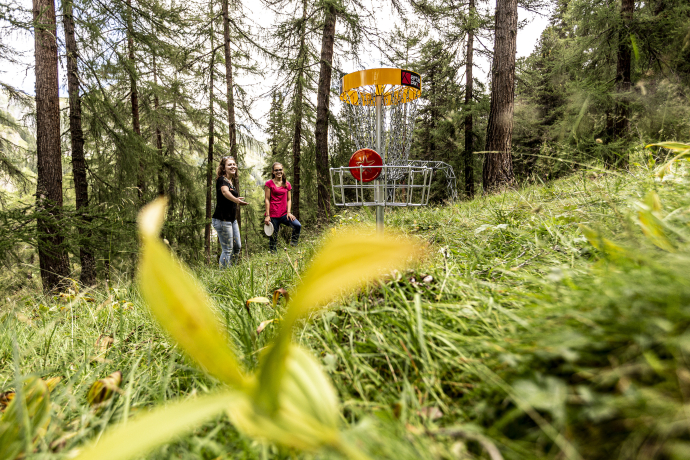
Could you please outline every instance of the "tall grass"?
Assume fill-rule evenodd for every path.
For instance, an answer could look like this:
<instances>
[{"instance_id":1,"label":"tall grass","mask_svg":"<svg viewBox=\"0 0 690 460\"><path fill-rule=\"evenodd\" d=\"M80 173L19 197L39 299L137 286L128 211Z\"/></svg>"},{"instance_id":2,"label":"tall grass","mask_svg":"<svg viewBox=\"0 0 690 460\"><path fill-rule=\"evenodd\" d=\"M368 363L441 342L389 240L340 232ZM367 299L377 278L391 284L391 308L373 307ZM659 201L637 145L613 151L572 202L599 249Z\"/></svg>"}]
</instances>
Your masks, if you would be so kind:
<instances>
[{"instance_id":1,"label":"tall grass","mask_svg":"<svg viewBox=\"0 0 690 460\"><path fill-rule=\"evenodd\" d=\"M343 402L342 418L353 427L352 440L376 458L488 458L498 452L505 458L689 458L690 426L686 397L690 396L690 290L688 246L690 239L690 184L680 169L672 180L659 181L642 165L632 173L607 174L587 169L566 179L454 205L388 211L385 224L430 242L431 255L413 270L394 274L321 312L299 326L293 340L314 351L333 380ZM65 300L46 298L27 290L9 297L0 317L0 390L14 388L16 366L22 374L64 377L52 393L54 416L34 455L41 458L60 458L102 433L106 427L166 400L209 392L220 384L187 361L152 321L132 284L124 279L109 288L82 293ZM249 370L277 330L272 323L257 335L259 323L281 316L282 308L244 302L254 296L270 296L278 287L290 290L320 241L307 241L296 251L255 256L233 269L200 268L196 272L232 337L241 360ZM151 455L155 458L288 458L297 453L252 441L238 434L224 416ZM672 252L660 249L642 232L639 213L650 190L658 194L662 207L658 213L661 230L672 245ZM117 370L123 371L122 391L98 412L89 408L84 396L92 382ZM335 225L346 226L375 219L368 210L341 213ZM583 224L614 245L594 247L582 233ZM100 336L113 336L113 346L104 349Z\"/></svg>"}]
</instances>

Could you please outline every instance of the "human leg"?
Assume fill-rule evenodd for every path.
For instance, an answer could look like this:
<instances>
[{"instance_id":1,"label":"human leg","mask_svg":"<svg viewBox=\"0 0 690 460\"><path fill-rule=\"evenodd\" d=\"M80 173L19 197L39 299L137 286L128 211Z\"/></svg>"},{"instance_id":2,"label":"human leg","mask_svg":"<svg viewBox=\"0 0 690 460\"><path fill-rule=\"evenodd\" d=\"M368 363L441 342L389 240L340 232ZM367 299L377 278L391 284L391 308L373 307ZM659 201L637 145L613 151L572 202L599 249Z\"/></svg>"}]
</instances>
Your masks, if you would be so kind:
<instances>
[{"instance_id":1,"label":"human leg","mask_svg":"<svg viewBox=\"0 0 690 460\"><path fill-rule=\"evenodd\" d=\"M279 218L275 218L271 217L270 219L273 226L273 232L269 239L269 251L275 253L277 249L277 242L279 230L281 219Z\"/></svg>"},{"instance_id":2,"label":"human leg","mask_svg":"<svg viewBox=\"0 0 690 460\"><path fill-rule=\"evenodd\" d=\"M239 226L237 220L232 222L233 248L234 263L236 264L239 263L239 258L238 256L241 250L241 238L239 230Z\"/></svg>"},{"instance_id":3,"label":"human leg","mask_svg":"<svg viewBox=\"0 0 690 460\"><path fill-rule=\"evenodd\" d=\"M231 261L232 253L231 254L233 237L232 234L232 223L230 222L222 221L218 219L212 219L212 225L216 232L217 233L222 252L219 261L219 268L225 268L229 266Z\"/></svg>"},{"instance_id":4,"label":"human leg","mask_svg":"<svg viewBox=\"0 0 690 460\"><path fill-rule=\"evenodd\" d=\"M290 226L292 227L292 231L291 244L293 246L297 246L298 243L301 230L301 226L300 222L296 219L295 219L291 221L288 221Z\"/></svg>"}]
</instances>

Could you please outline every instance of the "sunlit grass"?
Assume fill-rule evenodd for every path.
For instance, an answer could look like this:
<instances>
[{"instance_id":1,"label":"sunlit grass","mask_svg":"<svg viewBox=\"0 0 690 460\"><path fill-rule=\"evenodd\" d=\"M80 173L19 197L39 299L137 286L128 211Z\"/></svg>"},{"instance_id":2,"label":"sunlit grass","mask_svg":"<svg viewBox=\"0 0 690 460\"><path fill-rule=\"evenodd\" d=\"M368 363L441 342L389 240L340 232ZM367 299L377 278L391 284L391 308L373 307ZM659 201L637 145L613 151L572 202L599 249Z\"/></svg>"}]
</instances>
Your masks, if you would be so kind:
<instances>
[{"instance_id":1,"label":"sunlit grass","mask_svg":"<svg viewBox=\"0 0 690 460\"><path fill-rule=\"evenodd\" d=\"M685 357L690 350L686 330L690 325L690 257L690 187L684 179L659 181L652 168L640 168L632 174L586 170L564 180L453 205L386 212L386 225L429 242L431 256L411 271L402 271L315 315L311 323L298 323L292 339L313 352L333 382L342 401L342 422L351 427L350 438L377 458L489 458L482 436L497 446L505 458L550 458L563 451L564 458L632 458L646 451L667 458L685 458L687 419L682 416L690 375ZM0 315L0 390L14 388L13 343L17 343L21 373L64 377L51 394L54 417L38 447L44 458L56 458L100 435L107 426L169 400L214 391L220 383L196 368L152 322L133 283L124 278L107 291L99 289L69 301L47 299L28 290L10 299ZM275 336L278 324L269 323L259 335L255 331L262 322L277 318L285 301L276 310L262 303L251 304L249 315L244 302L254 296L270 297L277 288L292 290L319 242L273 256L263 253L223 273L214 267L195 270L245 369L256 370L261 352ZM257 443L237 433L224 416L152 454L157 458L237 458L285 457L292 454L274 446ZM91 384L117 370L124 372L121 390L98 412L90 408L85 397ZM580 228L585 226L624 250L622 256L591 245ZM374 215L365 211L343 213L334 226L374 222ZM643 226L656 224L675 252L666 249ZM113 344L104 351L98 342L101 336L113 336ZM659 198L659 209L646 198L653 189ZM646 208L653 216L640 220Z\"/></svg>"}]
</instances>

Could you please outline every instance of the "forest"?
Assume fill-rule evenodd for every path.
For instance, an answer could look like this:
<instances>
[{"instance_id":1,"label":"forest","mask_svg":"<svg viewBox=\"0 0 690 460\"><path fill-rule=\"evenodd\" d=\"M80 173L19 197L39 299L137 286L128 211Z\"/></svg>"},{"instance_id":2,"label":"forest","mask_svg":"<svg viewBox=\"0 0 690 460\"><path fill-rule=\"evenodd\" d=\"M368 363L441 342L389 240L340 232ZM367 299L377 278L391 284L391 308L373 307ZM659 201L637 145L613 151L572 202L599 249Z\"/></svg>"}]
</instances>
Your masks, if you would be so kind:
<instances>
[{"instance_id":1,"label":"forest","mask_svg":"<svg viewBox=\"0 0 690 460\"><path fill-rule=\"evenodd\" d=\"M170 0L0 0L0 445L0 459L88 459L173 458L685 459L690 457L690 168L690 4L685 0L391 0L260 0L180 1ZM434 164L426 206L340 207L331 168L346 166L373 125L347 103L344 76L371 68L403 69L421 77L421 91L413 109L388 113L387 124L402 123L401 153L413 164ZM224 244L214 218L222 198L216 171L230 157L237 163L232 189L247 202L232 208L237 223L234 265L223 268ZM287 213L303 225L299 242L284 228L269 241L264 226L268 207L264 183L276 174L277 163L291 187ZM518 41L533 25L523 13L549 20L530 55L517 57ZM385 214L385 232L371 232ZM19 74L36 83L29 91Z\"/></svg>"}]
</instances>

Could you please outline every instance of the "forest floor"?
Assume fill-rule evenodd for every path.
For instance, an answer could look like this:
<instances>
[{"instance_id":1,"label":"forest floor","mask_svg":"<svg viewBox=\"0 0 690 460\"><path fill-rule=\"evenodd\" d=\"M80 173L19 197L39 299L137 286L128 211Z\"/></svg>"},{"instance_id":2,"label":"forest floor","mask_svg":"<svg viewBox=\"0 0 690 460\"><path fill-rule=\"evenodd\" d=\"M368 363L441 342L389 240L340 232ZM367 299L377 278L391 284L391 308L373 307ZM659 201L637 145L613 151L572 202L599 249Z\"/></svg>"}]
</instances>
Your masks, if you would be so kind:
<instances>
[{"instance_id":1,"label":"forest floor","mask_svg":"<svg viewBox=\"0 0 690 460\"><path fill-rule=\"evenodd\" d=\"M632 172L609 173L588 169L561 180L446 206L393 210L386 215L387 226L428 242L429 254L412 269L398 272L317 314L299 327L293 338L316 355L340 394L343 423L374 458L416 459L469 458L562 458L575 459L690 458L690 181L683 175L658 180L647 167L637 165ZM63 378L52 391L53 418L30 458L69 458L85 443L122 419L167 401L209 392L220 384L186 359L152 320L133 283L124 280L73 296L47 298L29 291L8 294L0 313L0 391L13 389L17 373ZM273 324L257 335L257 325L282 313L255 303L249 317L244 302L253 296L270 296L277 288L291 289L312 255L321 240L305 238L298 250L255 255L232 269L200 268L193 271L211 296L246 368L255 368L257 352L276 334ZM260 443L239 434L224 415L145 458L278 458L311 457ZM119 369L123 373L122 390L97 412L88 406L85 395L91 383ZM334 227L373 223L374 215L366 209L341 213Z\"/></svg>"}]
</instances>

